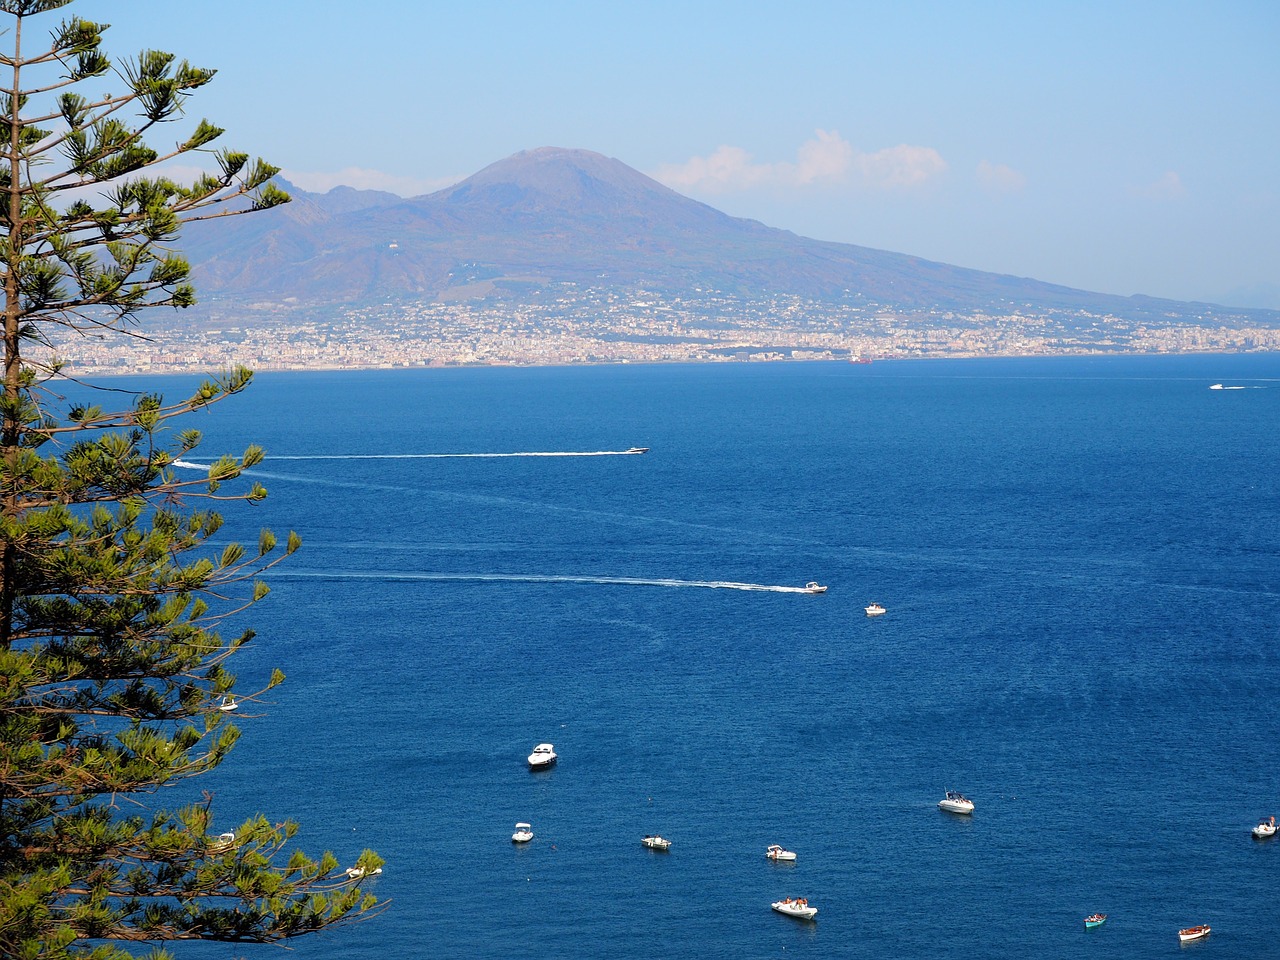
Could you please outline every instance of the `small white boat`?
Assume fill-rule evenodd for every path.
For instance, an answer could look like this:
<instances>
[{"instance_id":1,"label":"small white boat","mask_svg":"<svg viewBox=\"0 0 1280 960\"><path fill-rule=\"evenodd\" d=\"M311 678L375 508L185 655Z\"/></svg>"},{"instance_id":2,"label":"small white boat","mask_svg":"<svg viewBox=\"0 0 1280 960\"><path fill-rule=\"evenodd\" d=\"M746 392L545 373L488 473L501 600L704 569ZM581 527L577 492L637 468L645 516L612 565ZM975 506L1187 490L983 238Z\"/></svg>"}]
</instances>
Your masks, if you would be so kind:
<instances>
[{"instance_id":1,"label":"small white boat","mask_svg":"<svg viewBox=\"0 0 1280 960\"><path fill-rule=\"evenodd\" d=\"M672 842L658 835L647 835L642 838L642 844L649 849L665 852L669 850Z\"/></svg>"},{"instance_id":2,"label":"small white boat","mask_svg":"<svg viewBox=\"0 0 1280 960\"><path fill-rule=\"evenodd\" d=\"M1270 817L1262 820L1252 829L1252 836L1257 839L1264 839L1272 837L1276 834L1276 829L1275 816Z\"/></svg>"},{"instance_id":3,"label":"small white boat","mask_svg":"<svg viewBox=\"0 0 1280 960\"><path fill-rule=\"evenodd\" d=\"M235 845L236 839L236 835L232 832L226 832L221 834L215 839L210 842L210 847L213 852L224 852L230 849Z\"/></svg>"},{"instance_id":4,"label":"small white boat","mask_svg":"<svg viewBox=\"0 0 1280 960\"><path fill-rule=\"evenodd\" d=\"M865 612L868 617L880 616L886 613L886 608L877 602L872 602L865 608Z\"/></svg>"},{"instance_id":5,"label":"small white boat","mask_svg":"<svg viewBox=\"0 0 1280 960\"><path fill-rule=\"evenodd\" d=\"M1210 925L1202 924L1185 929L1179 930L1179 938L1181 942L1187 942L1197 940L1208 936L1211 931Z\"/></svg>"},{"instance_id":6,"label":"small white boat","mask_svg":"<svg viewBox=\"0 0 1280 960\"><path fill-rule=\"evenodd\" d=\"M785 849L779 845L775 844L768 847L766 853L766 857L776 862L782 861L783 862L793 861L797 860L796 853Z\"/></svg>"},{"instance_id":7,"label":"small white boat","mask_svg":"<svg viewBox=\"0 0 1280 960\"><path fill-rule=\"evenodd\" d=\"M787 898L783 900L771 903L772 910L801 919L813 919L818 911L816 907L809 906L807 900L802 898Z\"/></svg>"},{"instance_id":8,"label":"small white boat","mask_svg":"<svg viewBox=\"0 0 1280 960\"><path fill-rule=\"evenodd\" d=\"M625 453L634 455L648 453L650 448L646 447L630 447Z\"/></svg>"},{"instance_id":9,"label":"small white boat","mask_svg":"<svg viewBox=\"0 0 1280 960\"><path fill-rule=\"evenodd\" d=\"M825 593L827 591L828 587L815 581L811 581L805 584L804 590L806 593L815 594Z\"/></svg>"},{"instance_id":10,"label":"small white boat","mask_svg":"<svg viewBox=\"0 0 1280 960\"><path fill-rule=\"evenodd\" d=\"M233 696L228 695L223 697L218 708L221 712L230 712L238 709L238 703Z\"/></svg>"},{"instance_id":11,"label":"small white boat","mask_svg":"<svg viewBox=\"0 0 1280 960\"><path fill-rule=\"evenodd\" d=\"M525 843L531 841L534 836L530 823L518 822L512 835L511 839L513 843Z\"/></svg>"},{"instance_id":12,"label":"small white boat","mask_svg":"<svg viewBox=\"0 0 1280 960\"><path fill-rule=\"evenodd\" d=\"M957 791L947 791L943 800L939 801L938 806L942 811L958 814L972 814L974 809L974 803Z\"/></svg>"},{"instance_id":13,"label":"small white boat","mask_svg":"<svg viewBox=\"0 0 1280 960\"><path fill-rule=\"evenodd\" d=\"M551 743L542 743L535 746L527 761L531 769L545 769L555 764L558 758Z\"/></svg>"},{"instance_id":14,"label":"small white boat","mask_svg":"<svg viewBox=\"0 0 1280 960\"><path fill-rule=\"evenodd\" d=\"M382 874L383 870L380 866L371 871L366 871L364 867L354 866L346 869L345 874L349 879L357 880L362 879L366 876L376 876Z\"/></svg>"}]
</instances>

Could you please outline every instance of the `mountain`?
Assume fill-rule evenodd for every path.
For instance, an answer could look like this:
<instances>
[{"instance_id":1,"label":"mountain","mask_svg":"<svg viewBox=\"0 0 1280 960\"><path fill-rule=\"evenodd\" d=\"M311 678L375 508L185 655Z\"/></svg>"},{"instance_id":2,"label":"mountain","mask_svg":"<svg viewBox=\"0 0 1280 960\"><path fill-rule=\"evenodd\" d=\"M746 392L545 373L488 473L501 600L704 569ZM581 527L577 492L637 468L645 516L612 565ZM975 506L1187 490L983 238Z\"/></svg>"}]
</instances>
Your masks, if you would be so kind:
<instances>
[{"instance_id":1,"label":"mountain","mask_svg":"<svg viewBox=\"0 0 1280 960\"><path fill-rule=\"evenodd\" d=\"M202 295L321 304L406 299L524 298L567 285L639 288L676 296L696 290L716 290L744 298L789 294L817 301L840 301L855 296L904 310L1008 311L1010 303L1137 316L1204 315L1206 306L1142 297L1113 297L1027 279L978 271L860 246L814 240L727 214L681 195L615 159L585 150L543 147L513 155L444 190L407 200L382 192L341 188L314 195L286 184L295 202L265 213L190 228L183 240ZM1271 311L1230 311L1238 315Z\"/></svg>"}]
</instances>

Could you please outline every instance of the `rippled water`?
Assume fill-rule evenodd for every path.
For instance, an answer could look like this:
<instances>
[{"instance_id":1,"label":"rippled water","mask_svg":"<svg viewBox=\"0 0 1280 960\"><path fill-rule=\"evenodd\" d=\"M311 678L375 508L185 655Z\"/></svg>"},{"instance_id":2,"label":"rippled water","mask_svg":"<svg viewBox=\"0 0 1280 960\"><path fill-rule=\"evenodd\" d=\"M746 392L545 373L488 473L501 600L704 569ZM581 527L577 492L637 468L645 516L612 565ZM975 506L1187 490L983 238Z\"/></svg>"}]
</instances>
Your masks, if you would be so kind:
<instances>
[{"instance_id":1,"label":"rippled water","mask_svg":"<svg viewBox=\"0 0 1280 960\"><path fill-rule=\"evenodd\" d=\"M301 844L352 860L367 845L388 859L376 891L394 902L384 916L348 932L297 941L297 957L1160 957L1178 949L1177 928L1204 921L1215 928L1208 942L1184 948L1235 957L1277 956L1280 920L1268 905L1280 866L1280 844L1251 841L1250 826L1280 809L1278 698L1280 356L539 369L264 375L245 398L204 417L209 455L259 440L271 456L260 471L272 497L230 524L252 541L260 524L303 534L304 550L270 578L275 592L250 618L261 637L238 661L243 690L278 665L290 676L225 765L198 785L216 789L221 828L255 812L302 821ZM770 901L802 895L821 911L813 924L775 915ZM553 741L562 759L552 772L530 774L523 759L538 741ZM972 819L941 814L935 804L950 787L975 799ZM767 862L764 847L776 841L799 853L794 865ZM536 838L521 848L508 841L516 820L532 822ZM642 848L640 837L656 831L674 842L667 855ZM254 956L252 948L206 947L190 956ZM1111 918L1087 933L1081 918L1097 910ZM810 579L830 586L825 596L797 592ZM862 613L872 599L889 609L875 620ZM1251 389L1210 392L1215 381Z\"/></svg>"}]
</instances>

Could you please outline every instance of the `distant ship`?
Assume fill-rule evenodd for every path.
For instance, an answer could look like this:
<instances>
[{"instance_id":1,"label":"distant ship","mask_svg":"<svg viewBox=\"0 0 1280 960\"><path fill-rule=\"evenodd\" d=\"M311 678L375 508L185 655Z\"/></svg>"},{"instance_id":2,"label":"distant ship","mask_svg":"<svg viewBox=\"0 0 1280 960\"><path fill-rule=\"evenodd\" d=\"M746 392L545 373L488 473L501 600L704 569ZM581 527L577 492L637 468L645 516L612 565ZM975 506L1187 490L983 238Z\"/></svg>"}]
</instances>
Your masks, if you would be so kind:
<instances>
[{"instance_id":1,"label":"distant ship","mask_svg":"<svg viewBox=\"0 0 1280 960\"><path fill-rule=\"evenodd\" d=\"M849 360L850 363L855 364L870 364L873 362L871 358L858 355L852 355Z\"/></svg>"}]
</instances>

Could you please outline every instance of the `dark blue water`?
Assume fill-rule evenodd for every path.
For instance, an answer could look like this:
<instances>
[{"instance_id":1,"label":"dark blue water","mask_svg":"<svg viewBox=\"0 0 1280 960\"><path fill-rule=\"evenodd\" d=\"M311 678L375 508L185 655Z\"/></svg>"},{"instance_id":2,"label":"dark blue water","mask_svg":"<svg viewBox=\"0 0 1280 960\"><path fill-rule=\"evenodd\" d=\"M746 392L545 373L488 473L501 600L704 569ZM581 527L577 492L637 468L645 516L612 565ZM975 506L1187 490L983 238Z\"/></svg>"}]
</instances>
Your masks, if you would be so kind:
<instances>
[{"instance_id":1,"label":"dark blue water","mask_svg":"<svg viewBox=\"0 0 1280 960\"><path fill-rule=\"evenodd\" d=\"M245 692L277 665L288 674L223 767L198 785L216 790L220 830L256 813L301 821L304 849L332 849L345 864L371 846L389 861L375 891L393 902L384 916L348 931L297 941L297 957L1010 957L1159 957L1178 951L1177 928L1209 922L1211 939L1185 949L1236 957L1280 956L1280 915L1273 909L1280 845L1250 839L1259 816L1280 813L1280 555L1280 356L468 370L262 375L248 395L201 417L210 455L258 441L273 455L260 471L271 498L228 524L252 542L260 525L302 534L304 549L271 577L274 593L248 617L260 639L236 660ZM647 456L411 458L404 455L613 451L648 445ZM771 913L770 901L802 895L821 910L811 925ZM562 759L551 773L530 774L523 759L538 741L553 741ZM949 787L976 800L972 819L940 814L935 805ZM772 865L762 854L775 841L799 852L796 865ZM508 842L515 821L530 820L537 838L523 849ZM814 579L831 586L824 596L741 587L795 587ZM642 848L639 837L657 831L674 842L666 856ZM1097 910L1111 918L1087 933L1081 918ZM870 621L861 608L875 599L889 614ZM240 948L206 948L199 956L245 956Z\"/></svg>"}]
</instances>

